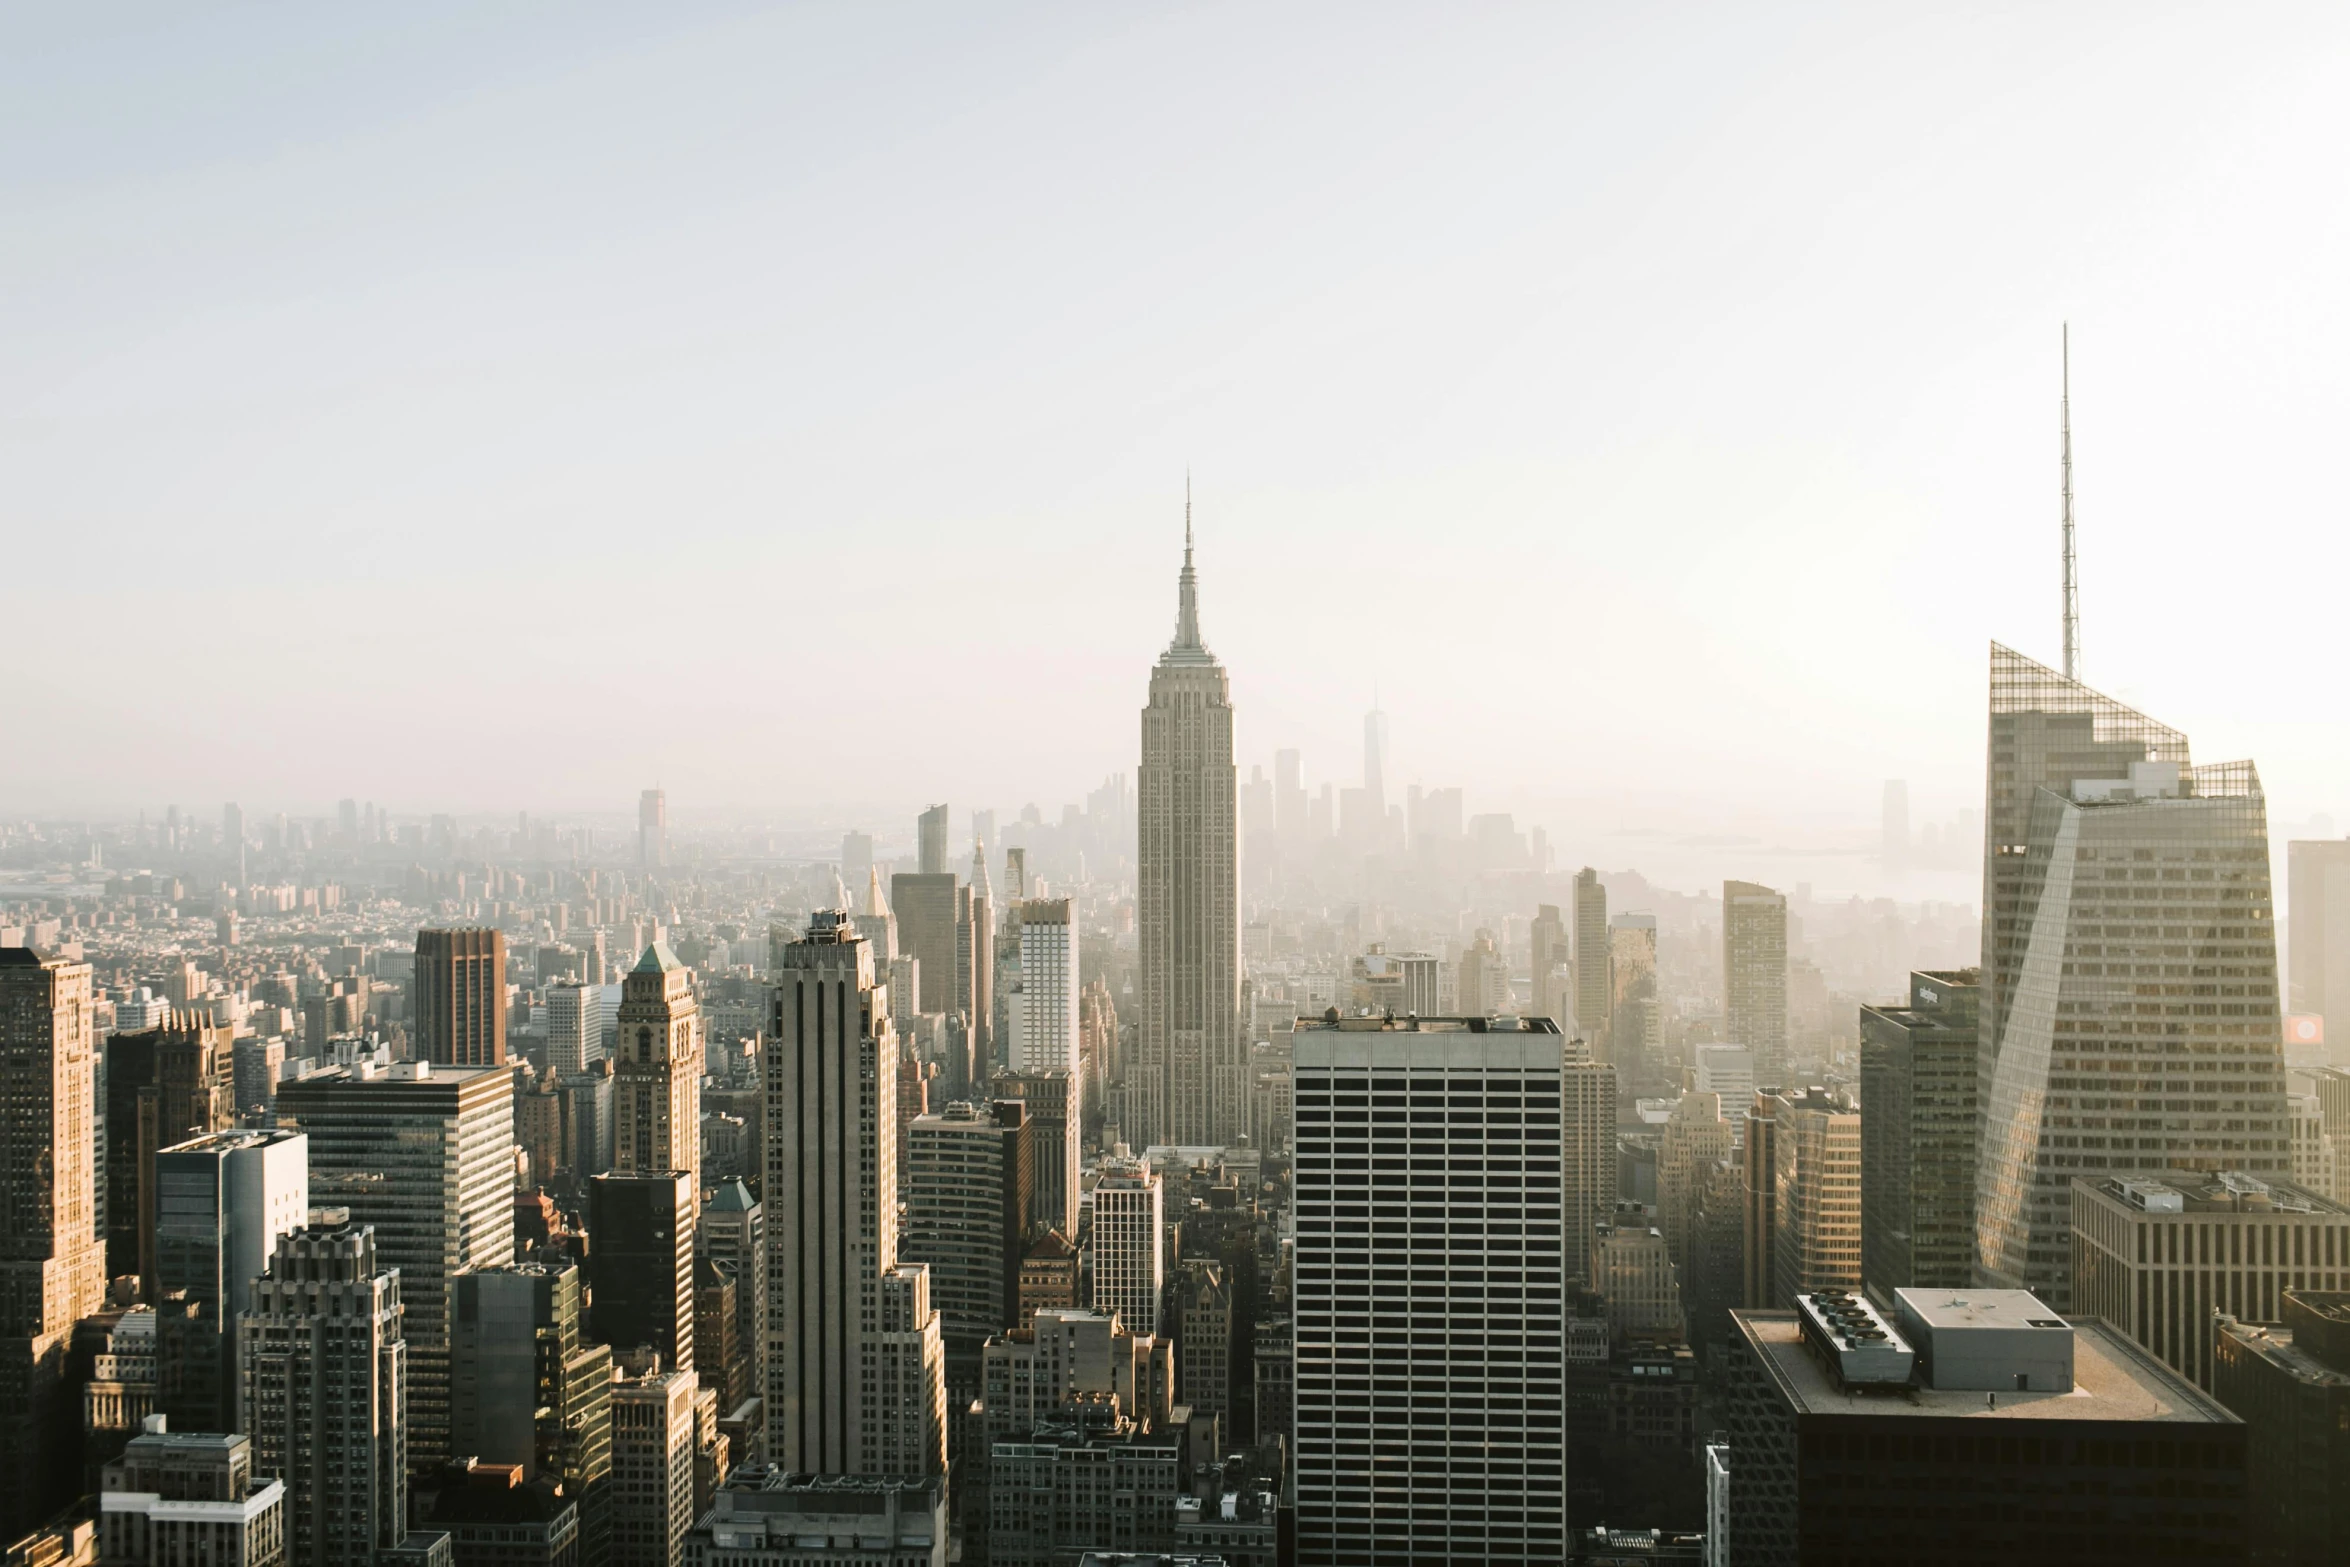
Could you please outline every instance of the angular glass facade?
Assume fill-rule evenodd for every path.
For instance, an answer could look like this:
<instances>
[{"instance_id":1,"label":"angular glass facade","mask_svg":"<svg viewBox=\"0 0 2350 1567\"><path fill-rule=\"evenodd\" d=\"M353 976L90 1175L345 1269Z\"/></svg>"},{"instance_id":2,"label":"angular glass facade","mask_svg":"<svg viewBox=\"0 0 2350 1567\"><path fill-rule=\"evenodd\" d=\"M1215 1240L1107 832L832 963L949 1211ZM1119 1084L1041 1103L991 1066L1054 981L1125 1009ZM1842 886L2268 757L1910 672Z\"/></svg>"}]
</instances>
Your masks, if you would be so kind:
<instances>
[{"instance_id":1,"label":"angular glass facade","mask_svg":"<svg viewBox=\"0 0 2350 1567\"><path fill-rule=\"evenodd\" d=\"M2031 1289L2059 1311L2071 1310L2069 1181L2078 1173L2168 1167L2290 1175L2264 798L2250 762L2190 766L2186 737L2009 650L1993 645L1988 769L1979 1088L1985 1117L1975 1185L1978 1282Z\"/></svg>"}]
</instances>

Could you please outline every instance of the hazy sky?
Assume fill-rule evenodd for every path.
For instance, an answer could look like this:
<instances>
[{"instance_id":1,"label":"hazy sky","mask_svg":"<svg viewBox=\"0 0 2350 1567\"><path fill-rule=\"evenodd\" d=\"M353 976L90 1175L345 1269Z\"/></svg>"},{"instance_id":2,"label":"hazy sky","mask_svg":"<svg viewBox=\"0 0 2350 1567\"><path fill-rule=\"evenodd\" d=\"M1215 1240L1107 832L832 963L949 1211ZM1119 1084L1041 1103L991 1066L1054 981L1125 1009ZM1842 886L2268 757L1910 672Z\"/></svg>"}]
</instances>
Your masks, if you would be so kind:
<instances>
[{"instance_id":1,"label":"hazy sky","mask_svg":"<svg viewBox=\"0 0 2350 1567\"><path fill-rule=\"evenodd\" d=\"M2280 821L2350 809L2342 650L2349 22L2340 7L1280 7L188 6L15 7L0 24L0 601L11 657L0 810L319 809L346 793L418 809L620 809L658 778L680 816L730 806L791 818L936 799L1051 808L1133 761L1148 665L1172 629L1185 465L1194 471L1207 639L1232 670L1244 764L1299 744L1311 778L1353 779L1373 683L1392 718L1396 771L1547 823L1567 855L1636 864L1625 829L1823 840L1873 823L1882 778L1908 777L1921 821L1980 804L1987 641L2057 655L2057 329L2071 319L2087 675L2191 734L2199 758L2256 757Z\"/></svg>"}]
</instances>

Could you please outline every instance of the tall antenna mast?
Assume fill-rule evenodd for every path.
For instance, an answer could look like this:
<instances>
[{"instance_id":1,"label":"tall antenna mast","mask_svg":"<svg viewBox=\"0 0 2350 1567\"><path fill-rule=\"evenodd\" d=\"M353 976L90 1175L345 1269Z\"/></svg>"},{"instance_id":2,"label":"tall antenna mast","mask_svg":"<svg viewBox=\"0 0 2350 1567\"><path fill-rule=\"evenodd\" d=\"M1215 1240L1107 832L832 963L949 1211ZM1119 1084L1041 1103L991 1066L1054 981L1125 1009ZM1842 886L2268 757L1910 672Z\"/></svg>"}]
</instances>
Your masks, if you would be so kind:
<instances>
[{"instance_id":1,"label":"tall antenna mast","mask_svg":"<svg viewBox=\"0 0 2350 1567\"><path fill-rule=\"evenodd\" d=\"M2079 680L2079 616L2069 408L2069 322L2062 327L2062 498L2061 502L2062 564L2063 673L2068 680Z\"/></svg>"}]
</instances>

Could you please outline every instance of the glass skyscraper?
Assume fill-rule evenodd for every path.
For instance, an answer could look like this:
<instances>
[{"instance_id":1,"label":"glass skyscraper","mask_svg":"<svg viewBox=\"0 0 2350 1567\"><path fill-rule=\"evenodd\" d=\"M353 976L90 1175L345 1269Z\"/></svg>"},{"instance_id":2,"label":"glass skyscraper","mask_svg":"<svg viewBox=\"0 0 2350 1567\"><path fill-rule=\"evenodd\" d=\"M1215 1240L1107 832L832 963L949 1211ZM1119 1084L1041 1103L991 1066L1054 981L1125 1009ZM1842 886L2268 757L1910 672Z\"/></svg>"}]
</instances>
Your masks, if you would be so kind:
<instances>
[{"instance_id":1,"label":"glass skyscraper","mask_svg":"<svg viewBox=\"0 0 2350 1567\"><path fill-rule=\"evenodd\" d=\"M2059 1311L2071 1310L2069 1181L2081 1173L2171 1167L2290 1176L2265 805L2251 762L2192 766L2185 736L1997 644L1992 651L1978 1078L1985 1121L1977 1169L1976 1236L1978 1283L2030 1289Z\"/></svg>"}]
</instances>

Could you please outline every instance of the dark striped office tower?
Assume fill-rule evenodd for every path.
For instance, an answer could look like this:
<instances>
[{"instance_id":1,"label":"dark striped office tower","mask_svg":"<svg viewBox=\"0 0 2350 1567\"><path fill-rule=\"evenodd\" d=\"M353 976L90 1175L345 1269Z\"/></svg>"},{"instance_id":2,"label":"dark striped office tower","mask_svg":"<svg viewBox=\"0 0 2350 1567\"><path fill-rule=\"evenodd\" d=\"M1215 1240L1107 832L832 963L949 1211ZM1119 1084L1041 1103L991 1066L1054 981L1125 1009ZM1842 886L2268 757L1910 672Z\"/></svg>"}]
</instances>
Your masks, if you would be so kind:
<instances>
[{"instance_id":1,"label":"dark striped office tower","mask_svg":"<svg viewBox=\"0 0 2350 1567\"><path fill-rule=\"evenodd\" d=\"M471 1066L503 1064L507 1056L506 953L503 933L493 928L427 929L417 931L414 965L415 1057L434 1063Z\"/></svg>"}]
</instances>

